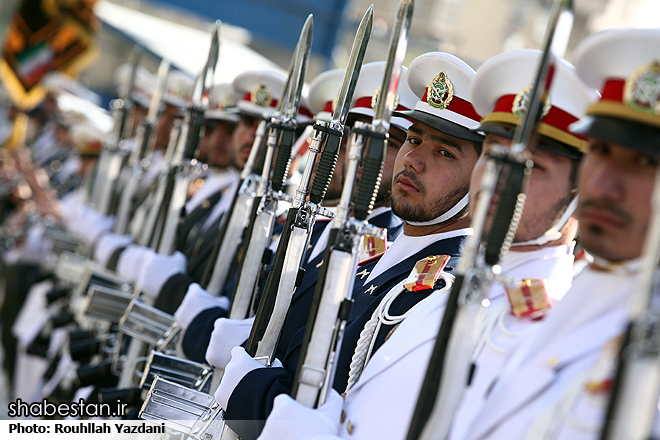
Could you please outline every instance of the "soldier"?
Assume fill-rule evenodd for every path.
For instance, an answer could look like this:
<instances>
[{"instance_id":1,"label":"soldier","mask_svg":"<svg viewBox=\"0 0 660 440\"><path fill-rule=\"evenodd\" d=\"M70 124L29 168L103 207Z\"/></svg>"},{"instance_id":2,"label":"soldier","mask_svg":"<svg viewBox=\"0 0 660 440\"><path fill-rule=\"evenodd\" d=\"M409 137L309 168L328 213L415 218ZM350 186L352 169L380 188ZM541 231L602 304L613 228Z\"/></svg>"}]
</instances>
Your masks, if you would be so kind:
<instances>
[{"instance_id":1,"label":"soldier","mask_svg":"<svg viewBox=\"0 0 660 440\"><path fill-rule=\"evenodd\" d=\"M185 266L176 263L168 265L168 270L157 269L157 263L140 270L144 280L150 277L154 277L150 283L154 285L151 292L160 298L155 305L172 314L180 303L190 284L201 281L213 248L222 217L229 205L238 180L234 180L235 184L227 187L222 191L227 197L217 197L216 201L204 207L200 206L196 210L205 209L206 213L200 216L194 213L194 218L205 217L200 226L193 221L184 221L178 232L179 237L187 237L183 242L188 252ZM260 116L264 113L273 114L285 80L283 76L271 71L250 71L237 76L233 83L234 94L238 97L237 101L238 119L231 138L233 165L236 170L242 170L251 148Z\"/></svg>"},{"instance_id":2,"label":"soldier","mask_svg":"<svg viewBox=\"0 0 660 440\"><path fill-rule=\"evenodd\" d=\"M195 335L199 354L195 355L191 350L184 346L187 355L193 359L204 360L219 368L224 368L230 358L230 352L233 347L241 344L248 338L253 319L241 321L222 319L226 315L220 310L208 310L191 322L191 334ZM323 262L323 255L332 224L319 217L310 238L310 251L303 267L305 274L301 285L296 288L280 339L276 355L284 355L293 336L306 324L318 278ZM403 117L392 118L386 160L383 169L382 185L377 196L374 209L368 219L369 223L387 230L387 240L391 243L402 231L402 221L392 213L390 206L391 185L394 159L405 138L405 132L412 123ZM384 73L385 62L365 63L360 72L346 126L352 126L355 121L370 122L374 114L374 103L373 97ZM313 110L320 111L316 118L330 118L334 99L344 77L344 70L333 70L320 75L312 82L309 97ZM324 200L324 206L332 210L338 202L341 195L343 166L348 135L342 141L338 163ZM418 99L403 80L398 88L399 100L398 110L410 110ZM209 333L209 329L213 331L212 338L215 342L212 346L208 339L202 339L200 335ZM386 249L384 245L374 246L375 252L370 258Z\"/></svg>"},{"instance_id":3,"label":"soldier","mask_svg":"<svg viewBox=\"0 0 660 440\"><path fill-rule=\"evenodd\" d=\"M404 143L395 160L392 184L392 209L404 222L404 232L381 257L363 264L357 272L352 296L355 301L343 338L343 345L338 357L333 387L339 391L346 389L350 360L362 329L382 302L389 308L382 313L395 319L383 325L374 340L374 350L381 345L389 332L402 318L408 310L430 293L448 258L457 258L467 235L471 233L467 211L470 175L480 152L482 136L472 131L480 119L467 97L474 71L457 57L442 53L430 53L417 58L408 68L407 83L419 99L413 110L396 114L413 120ZM287 353L282 360L285 368L264 368L239 348L235 348L215 397L226 412L228 423L242 438L255 438L260 430L276 395L289 392L297 364L305 329L303 328L293 337ZM393 288L403 282L418 263L425 264L433 261L434 270L430 283L413 293ZM435 91L436 99L429 100L429 91Z\"/></svg>"},{"instance_id":4,"label":"soldier","mask_svg":"<svg viewBox=\"0 0 660 440\"><path fill-rule=\"evenodd\" d=\"M462 408L465 413L478 401L488 385L499 373L502 362L519 341L519 337L537 320L550 310L552 303L561 299L571 284L574 240L577 224L572 216L574 209L570 201L576 197L576 180L578 164L587 144L584 140L568 132L568 125L584 114L584 109L594 98L594 93L582 84L570 64L562 60L556 69L556 85L551 91L547 114L539 126L540 140L531 150L536 166L532 172L527 192L527 202L512 249L501 263L502 272L508 279L534 279L533 289L542 296L536 308L512 310L511 306L522 293L520 286L513 284L509 286L494 285L489 296L490 304L478 347L474 354L476 368ZM355 370L343 407L345 417L340 425L336 419L334 425L325 432L347 438L379 438L386 435L395 438L405 438L447 299L447 291L440 291L421 302L366 365L364 371ZM488 152L497 144L510 148L514 131L525 108L520 105L539 60L540 51L520 50L497 55L479 67L472 84L471 97L477 111L485 116L476 130L486 133L483 150L472 175L471 186L471 206L479 195L479 186ZM278 402L264 432L269 438L285 429L284 417L301 418L308 413L306 425L313 433L320 425L313 425L314 413L283 397ZM320 413L337 411L336 399L323 408ZM382 407L376 412L366 409L383 401ZM388 385L395 380L400 382L395 391ZM353 359L359 361L359 346Z\"/></svg>"},{"instance_id":5,"label":"soldier","mask_svg":"<svg viewBox=\"0 0 660 440\"><path fill-rule=\"evenodd\" d=\"M660 138L658 53L660 30L611 30L592 35L580 44L575 53L577 73L587 85L601 89L602 98L587 109L587 116L571 128L589 137L589 151L584 160L578 182L580 201L577 211L582 246L594 257L591 264L578 275L565 298L549 316L531 332L507 361L500 379L493 386L462 439L548 438L561 439L598 439L614 375L614 359L618 353L619 337L625 330L628 303L635 289L640 269L639 262L650 216L650 200L658 165L658 142Z\"/></svg>"}]
</instances>

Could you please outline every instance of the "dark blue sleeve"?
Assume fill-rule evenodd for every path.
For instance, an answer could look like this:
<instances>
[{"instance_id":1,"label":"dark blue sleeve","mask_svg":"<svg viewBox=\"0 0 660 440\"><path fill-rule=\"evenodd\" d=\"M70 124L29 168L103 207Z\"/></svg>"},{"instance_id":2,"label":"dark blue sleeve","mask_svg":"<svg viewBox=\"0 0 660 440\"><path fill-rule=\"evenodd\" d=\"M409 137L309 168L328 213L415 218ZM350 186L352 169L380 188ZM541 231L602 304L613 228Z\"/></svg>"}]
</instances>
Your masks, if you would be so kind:
<instances>
[{"instance_id":1,"label":"dark blue sleeve","mask_svg":"<svg viewBox=\"0 0 660 440\"><path fill-rule=\"evenodd\" d=\"M216 320L227 316L227 311L219 306L202 311L195 317L186 330L183 336L182 345L183 352L188 358L197 362L206 363L205 354L209 344L212 333L214 329L214 324Z\"/></svg>"},{"instance_id":2,"label":"dark blue sleeve","mask_svg":"<svg viewBox=\"0 0 660 440\"><path fill-rule=\"evenodd\" d=\"M238 434L239 438L246 440L254 440L259 436L265 424L265 420L272 410L274 398L280 394L290 394L293 379L291 374L284 368L275 367L256 369L247 374L239 383L230 397L225 417L228 426Z\"/></svg>"}]
</instances>

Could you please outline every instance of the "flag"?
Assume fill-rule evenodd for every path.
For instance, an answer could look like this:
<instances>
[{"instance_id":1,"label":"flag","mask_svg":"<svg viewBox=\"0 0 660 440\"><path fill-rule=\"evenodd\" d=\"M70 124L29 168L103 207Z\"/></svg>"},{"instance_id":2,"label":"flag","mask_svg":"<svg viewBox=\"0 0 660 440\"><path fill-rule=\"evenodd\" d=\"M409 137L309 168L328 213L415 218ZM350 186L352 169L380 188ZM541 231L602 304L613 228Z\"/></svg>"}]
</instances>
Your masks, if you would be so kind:
<instances>
[{"instance_id":1,"label":"flag","mask_svg":"<svg viewBox=\"0 0 660 440\"><path fill-rule=\"evenodd\" d=\"M17 106L28 109L38 105L44 98L46 91L41 85L41 80L46 73L57 70L73 76L92 59L95 53L93 34L97 24L93 11L95 0L22 0L8 28L0 64L0 76L12 99Z\"/></svg>"}]
</instances>

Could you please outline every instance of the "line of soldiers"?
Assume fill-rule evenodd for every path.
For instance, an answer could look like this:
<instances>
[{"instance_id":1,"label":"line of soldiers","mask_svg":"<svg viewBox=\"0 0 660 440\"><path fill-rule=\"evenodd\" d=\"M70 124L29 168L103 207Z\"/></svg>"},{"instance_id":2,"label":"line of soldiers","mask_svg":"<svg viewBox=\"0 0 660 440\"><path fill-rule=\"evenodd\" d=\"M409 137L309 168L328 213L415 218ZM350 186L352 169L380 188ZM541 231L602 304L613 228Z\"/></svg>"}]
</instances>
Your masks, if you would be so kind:
<instances>
[{"instance_id":1,"label":"line of soldiers","mask_svg":"<svg viewBox=\"0 0 660 440\"><path fill-rule=\"evenodd\" d=\"M441 390L455 383L454 406L439 398L420 437L409 434L425 375L449 305L463 252L473 234L471 214L487 190L481 186L492 158L514 149L516 132L529 111L534 75L544 54L537 50L516 50L497 55L475 70L452 54L436 52L421 55L401 70L396 105L389 126L380 187L365 223L385 230L380 237L365 235L357 266L346 280L351 306L342 312L340 338L330 371L324 371L318 386L326 391L311 408L297 401L305 368L318 287L327 284L325 269L337 236L335 219L342 213L342 187L354 159L348 134L343 136L337 163L318 214L311 225L286 316L277 333L272 356L265 362L251 350L269 286L282 276L277 260L289 226L284 220L291 205L283 195L275 204L279 218L268 232L268 242L254 284L250 310L239 318L232 313L253 231L245 231L242 248L231 259L228 279L217 289L209 282L217 257L218 239L237 208L234 200L247 179L240 171L261 149L259 123L282 114L278 105L289 100L294 87L286 77L272 72L244 72L230 85L215 86L211 92L196 160L208 164L195 175L175 234L175 252L160 253L142 230L159 177L169 175L167 150L175 120L183 118L195 84L183 75L172 75L164 96L152 152L143 163L140 204L134 208L130 232L113 230L115 216L86 206L83 187L61 202L59 218L38 223L4 258L7 284L3 318L6 369L14 381L14 397L32 400L48 398L96 400L99 389L127 385L113 373L102 379L68 384L51 371L102 363L103 344L75 359L61 354L71 328L43 326L54 314L47 298L60 283L34 264L53 263L43 224L59 220L85 244L97 265L117 272L116 284L130 283L143 301L168 317L181 336L170 353L215 368L213 388L198 387L213 395L209 408L220 408L223 421L241 439L419 438L468 439L514 439L643 438L630 435L607 437L607 422L617 404L633 405L636 394L622 394L622 363L635 333L626 331L634 317L630 311L644 273L643 253L659 246L646 237L656 215L651 202L657 175L660 128L660 30L610 30L587 37L574 52L575 65L557 59L532 144L527 147L532 165L516 230L489 287L480 319L466 328L464 343L470 359L469 377L445 360ZM287 191L294 197L303 164L315 142L305 124L332 119L345 71L332 70L315 77L298 115L297 142L288 157ZM385 61L363 65L352 95L346 128L375 122L380 80L388 69ZM158 94L149 72L139 71L131 93L135 128L148 106L137 97ZM486 210L486 231L495 227L496 210L510 188L498 186ZM154 384L148 394L140 391L130 400L137 410L155 396ZM35 360L34 341L50 332L43 354ZM122 145L125 157L136 146L133 133ZM124 339L111 348L117 352L131 351ZM576 262L576 238L587 256ZM17 256L30 254L30 272ZM251 210L253 216L265 209L262 203ZM655 402L660 392L649 382ZM106 326L105 340L117 330ZM645 410L655 415L655 403Z\"/></svg>"}]
</instances>

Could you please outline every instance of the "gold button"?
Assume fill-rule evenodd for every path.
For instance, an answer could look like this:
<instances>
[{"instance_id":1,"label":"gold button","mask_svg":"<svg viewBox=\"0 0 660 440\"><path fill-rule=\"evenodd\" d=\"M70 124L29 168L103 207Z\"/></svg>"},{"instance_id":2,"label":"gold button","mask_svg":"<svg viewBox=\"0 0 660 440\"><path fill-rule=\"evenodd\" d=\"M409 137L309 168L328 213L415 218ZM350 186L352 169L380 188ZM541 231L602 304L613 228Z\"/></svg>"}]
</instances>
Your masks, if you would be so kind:
<instances>
[{"instance_id":1,"label":"gold button","mask_svg":"<svg viewBox=\"0 0 660 440\"><path fill-rule=\"evenodd\" d=\"M349 435L351 435L354 429L354 426L350 420L347 423L346 428Z\"/></svg>"},{"instance_id":2,"label":"gold button","mask_svg":"<svg viewBox=\"0 0 660 440\"><path fill-rule=\"evenodd\" d=\"M340 424L343 424L344 423L346 418L346 414L344 410L342 410L340 417Z\"/></svg>"}]
</instances>

